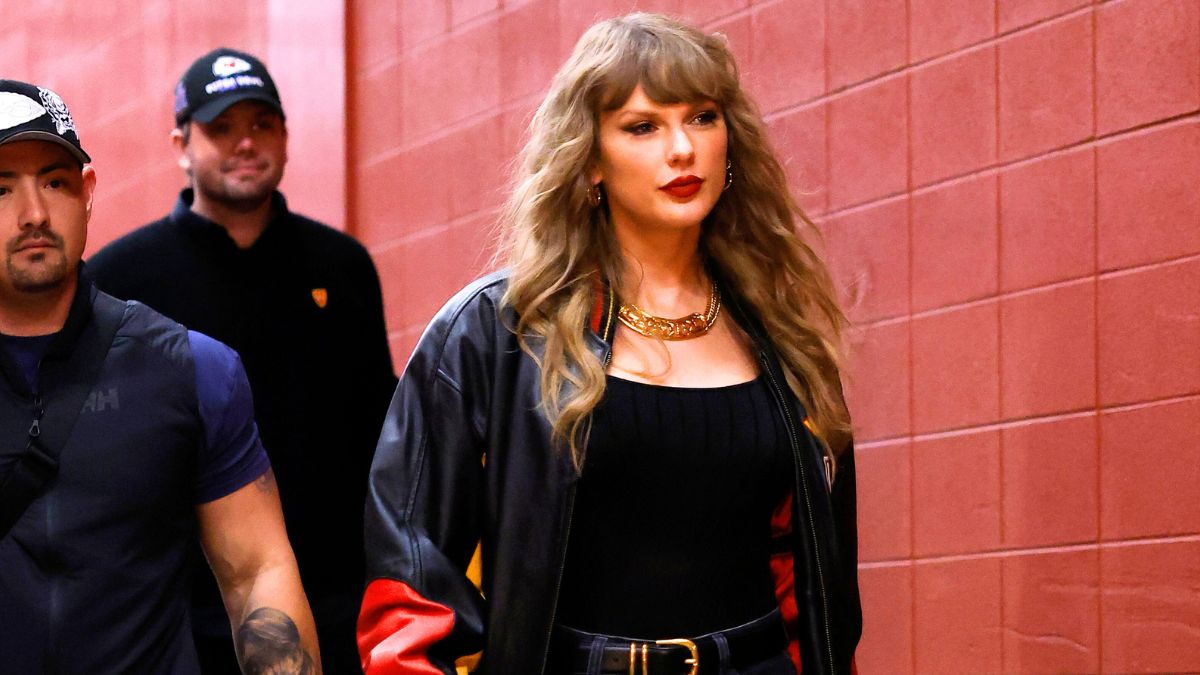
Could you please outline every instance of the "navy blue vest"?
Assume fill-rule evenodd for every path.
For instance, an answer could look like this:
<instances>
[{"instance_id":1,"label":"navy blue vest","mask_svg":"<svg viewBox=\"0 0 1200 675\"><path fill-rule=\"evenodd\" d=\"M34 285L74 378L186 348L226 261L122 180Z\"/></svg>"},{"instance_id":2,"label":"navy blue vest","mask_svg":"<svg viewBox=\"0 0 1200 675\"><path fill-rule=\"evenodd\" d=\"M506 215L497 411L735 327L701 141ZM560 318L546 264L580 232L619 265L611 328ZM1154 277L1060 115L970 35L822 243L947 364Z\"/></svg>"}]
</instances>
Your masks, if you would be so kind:
<instances>
[{"instance_id":1,"label":"navy blue vest","mask_svg":"<svg viewBox=\"0 0 1200 675\"><path fill-rule=\"evenodd\" d=\"M89 369L87 360L103 360L98 378L62 450L60 472L0 543L0 673L96 673L119 672L198 673L188 620L188 550L196 536L194 504L197 457L205 438L197 401L195 369L186 329L139 303L118 301L82 282L65 329L51 345L39 368L39 393L45 404L44 428L69 415L57 396L68 381ZM23 449L32 414L34 394L16 381L20 374L6 371L0 379L0 476ZM111 344L101 344L106 321L117 323Z\"/></svg>"}]
</instances>

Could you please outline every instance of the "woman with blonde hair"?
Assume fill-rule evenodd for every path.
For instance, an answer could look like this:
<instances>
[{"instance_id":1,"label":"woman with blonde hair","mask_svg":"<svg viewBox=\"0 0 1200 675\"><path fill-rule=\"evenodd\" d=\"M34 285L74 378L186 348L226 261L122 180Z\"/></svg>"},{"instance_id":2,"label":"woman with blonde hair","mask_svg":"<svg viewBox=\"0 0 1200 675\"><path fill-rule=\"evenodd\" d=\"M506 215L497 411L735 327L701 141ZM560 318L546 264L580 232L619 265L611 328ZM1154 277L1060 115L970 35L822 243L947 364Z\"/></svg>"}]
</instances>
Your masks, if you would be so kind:
<instances>
[{"instance_id":1,"label":"woman with blonde hair","mask_svg":"<svg viewBox=\"0 0 1200 675\"><path fill-rule=\"evenodd\" d=\"M837 347L844 320L825 266L804 240L813 227L794 204L755 107L742 89L725 41L660 15L634 14L597 23L582 36L532 120L515 187L504 211L506 270L475 281L450 300L429 325L400 380L377 450L367 506L368 585L359 622L359 648L367 673L452 673L457 659L482 651L479 670L490 673L771 674L849 673L862 626L856 576L854 465L847 412L839 388ZM477 545L481 547L481 591L465 574Z\"/></svg>"}]
</instances>

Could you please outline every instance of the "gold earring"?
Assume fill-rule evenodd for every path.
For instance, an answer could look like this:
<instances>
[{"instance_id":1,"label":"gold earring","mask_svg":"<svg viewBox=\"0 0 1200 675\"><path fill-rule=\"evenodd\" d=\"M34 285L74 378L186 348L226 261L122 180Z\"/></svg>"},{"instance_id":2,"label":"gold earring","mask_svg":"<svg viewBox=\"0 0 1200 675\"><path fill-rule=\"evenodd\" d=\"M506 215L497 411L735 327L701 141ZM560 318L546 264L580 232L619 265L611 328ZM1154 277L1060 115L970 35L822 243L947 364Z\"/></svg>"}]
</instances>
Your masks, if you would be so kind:
<instances>
[{"instance_id":1,"label":"gold earring","mask_svg":"<svg viewBox=\"0 0 1200 675\"><path fill-rule=\"evenodd\" d=\"M592 185L587 192L588 203L593 208L599 208L603 200L603 194L599 183Z\"/></svg>"},{"instance_id":2,"label":"gold earring","mask_svg":"<svg viewBox=\"0 0 1200 675\"><path fill-rule=\"evenodd\" d=\"M731 160L727 159L727 167L724 186L722 190L728 190L732 185L734 181L734 178Z\"/></svg>"}]
</instances>

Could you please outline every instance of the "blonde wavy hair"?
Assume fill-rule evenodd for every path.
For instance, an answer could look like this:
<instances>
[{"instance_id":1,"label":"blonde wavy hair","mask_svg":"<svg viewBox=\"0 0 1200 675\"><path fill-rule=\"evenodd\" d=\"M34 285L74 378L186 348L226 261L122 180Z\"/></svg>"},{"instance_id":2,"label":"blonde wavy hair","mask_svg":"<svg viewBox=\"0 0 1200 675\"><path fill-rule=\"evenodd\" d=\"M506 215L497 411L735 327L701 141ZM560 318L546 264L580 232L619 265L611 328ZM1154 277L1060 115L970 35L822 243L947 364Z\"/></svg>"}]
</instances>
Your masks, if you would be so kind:
<instances>
[{"instance_id":1,"label":"blonde wavy hair","mask_svg":"<svg viewBox=\"0 0 1200 675\"><path fill-rule=\"evenodd\" d=\"M520 156L513 189L501 213L500 224L507 236L499 257L512 271L504 301L517 312L515 331L523 349L540 364L541 401L557 441L567 443L577 468L581 468L591 412L601 400L605 386L604 366L589 349L585 329L596 300L598 277L608 281L619 292L623 287L621 254L605 208L593 208L588 201L588 171L599 159L599 114L622 106L640 82L648 97L662 105L710 99L719 105L726 121L729 157L736 182L720 199L704 222L700 245L705 258L760 318L783 363L788 385L809 412L811 422L836 455L849 441L849 419L841 393L838 371L841 334L847 320L838 306L828 269L803 237L817 232L789 193L784 171L771 149L760 114L741 87L735 60L722 36L709 35L663 15L636 13L596 23L581 37L531 121L529 138Z\"/></svg>"}]
</instances>

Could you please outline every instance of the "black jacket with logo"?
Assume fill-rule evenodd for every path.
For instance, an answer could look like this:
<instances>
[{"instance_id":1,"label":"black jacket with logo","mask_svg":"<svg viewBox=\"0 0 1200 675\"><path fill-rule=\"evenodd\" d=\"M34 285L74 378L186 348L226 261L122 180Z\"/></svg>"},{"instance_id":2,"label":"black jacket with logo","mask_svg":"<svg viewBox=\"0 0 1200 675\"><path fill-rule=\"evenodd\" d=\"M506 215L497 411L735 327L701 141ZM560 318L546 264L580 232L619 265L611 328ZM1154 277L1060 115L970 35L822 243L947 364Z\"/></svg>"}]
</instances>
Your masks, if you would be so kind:
<instances>
[{"instance_id":1,"label":"black jacket with logo","mask_svg":"<svg viewBox=\"0 0 1200 675\"><path fill-rule=\"evenodd\" d=\"M436 315L419 342L393 398L373 465L367 507L368 584L359 621L359 644L369 673L451 673L456 659L482 650L485 673L544 673L571 521L576 475L567 453L551 445L549 423L539 407L539 367L518 345L512 330L516 316L501 303L508 278L499 272L467 286ZM785 383L779 362L759 323L726 288L726 305L753 340L755 355L772 388L791 437L796 481L783 512L791 524L790 554L782 566L772 563L785 616L805 673L849 673L862 625L858 593L853 450L842 453L832 490L826 485L821 444L803 425L806 414ZM603 362L611 351L615 297L606 291L586 338L592 352ZM482 546L482 596L464 574L478 541Z\"/></svg>"},{"instance_id":2,"label":"black jacket with logo","mask_svg":"<svg viewBox=\"0 0 1200 675\"><path fill-rule=\"evenodd\" d=\"M193 191L185 188L170 214L109 244L89 260L88 267L99 288L119 298L138 300L179 322L229 345L240 354L252 387L258 427L279 484L287 529L314 612L321 615L327 597L351 608L362 592L363 578L362 512L370 463L386 408L396 381L388 346L378 275L365 248L348 235L289 211L282 195L275 192L271 222L251 247L240 250L221 226L191 211ZM229 632L214 583L199 598L209 630Z\"/></svg>"}]
</instances>

